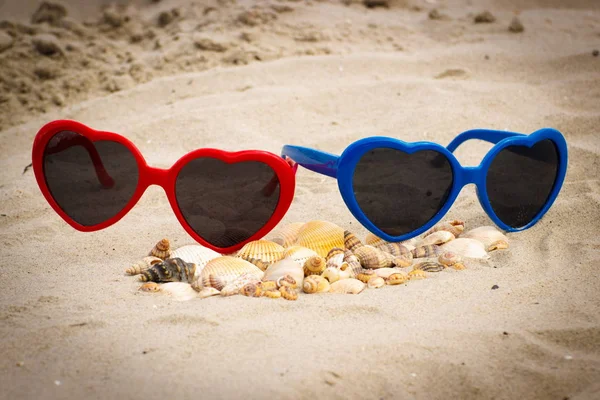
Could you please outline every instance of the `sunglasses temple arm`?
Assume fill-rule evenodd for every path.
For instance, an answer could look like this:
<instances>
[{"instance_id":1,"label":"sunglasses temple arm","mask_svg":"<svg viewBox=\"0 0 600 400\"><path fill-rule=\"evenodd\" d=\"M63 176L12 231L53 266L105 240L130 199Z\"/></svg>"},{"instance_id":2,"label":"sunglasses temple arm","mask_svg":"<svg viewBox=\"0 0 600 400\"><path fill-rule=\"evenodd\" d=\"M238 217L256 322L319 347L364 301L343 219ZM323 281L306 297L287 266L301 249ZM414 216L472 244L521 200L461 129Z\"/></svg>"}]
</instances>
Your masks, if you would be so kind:
<instances>
[{"instance_id":1,"label":"sunglasses temple arm","mask_svg":"<svg viewBox=\"0 0 600 400\"><path fill-rule=\"evenodd\" d=\"M447 148L450 152L454 152L460 145L469 140L475 139L485 141L490 143L495 144L505 139L510 137L521 136L525 136L524 134L512 132L504 131L481 129L475 129L466 131L460 134L454 139L450 142Z\"/></svg>"},{"instance_id":2,"label":"sunglasses temple arm","mask_svg":"<svg viewBox=\"0 0 600 400\"><path fill-rule=\"evenodd\" d=\"M113 187L115 183L113 179L106 170L103 164L100 156L94 144L88 139L82 136L72 136L58 142L57 145L47 149L46 152L50 154L61 152L71 147L79 145L85 148L89 155L93 163L98 179L102 186L108 189Z\"/></svg>"},{"instance_id":3,"label":"sunglasses temple arm","mask_svg":"<svg viewBox=\"0 0 600 400\"><path fill-rule=\"evenodd\" d=\"M284 159L291 159L294 163L302 166L312 171L331 177L336 178L337 176L337 166L339 157L333 154L299 146L284 145L281 154Z\"/></svg>"}]
</instances>

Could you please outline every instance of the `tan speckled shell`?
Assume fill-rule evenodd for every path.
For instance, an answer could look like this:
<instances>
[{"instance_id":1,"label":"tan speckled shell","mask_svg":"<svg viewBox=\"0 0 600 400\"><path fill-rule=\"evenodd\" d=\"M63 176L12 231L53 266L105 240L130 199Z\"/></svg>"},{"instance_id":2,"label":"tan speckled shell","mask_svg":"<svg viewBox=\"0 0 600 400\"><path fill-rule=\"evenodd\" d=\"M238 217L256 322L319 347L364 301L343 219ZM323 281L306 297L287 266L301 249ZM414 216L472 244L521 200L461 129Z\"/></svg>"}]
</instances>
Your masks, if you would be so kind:
<instances>
[{"instance_id":1,"label":"tan speckled shell","mask_svg":"<svg viewBox=\"0 0 600 400\"><path fill-rule=\"evenodd\" d=\"M262 290L260 285L255 282L248 282L241 288L239 293L245 296L250 297L260 297L262 294Z\"/></svg>"},{"instance_id":2,"label":"tan speckled shell","mask_svg":"<svg viewBox=\"0 0 600 400\"><path fill-rule=\"evenodd\" d=\"M451 232L443 230L432 232L432 233L426 236L417 242L416 247L431 245L440 245L448 242L455 239L455 236Z\"/></svg>"},{"instance_id":3,"label":"tan speckled shell","mask_svg":"<svg viewBox=\"0 0 600 400\"><path fill-rule=\"evenodd\" d=\"M449 267L452 268L456 270L462 270L466 269L466 267L462 262L458 262L454 264Z\"/></svg>"},{"instance_id":4,"label":"tan speckled shell","mask_svg":"<svg viewBox=\"0 0 600 400\"><path fill-rule=\"evenodd\" d=\"M131 275L136 275L140 274L155 264L164 261L158 257L150 256L146 256L126 270L126 274Z\"/></svg>"},{"instance_id":5,"label":"tan speckled shell","mask_svg":"<svg viewBox=\"0 0 600 400\"><path fill-rule=\"evenodd\" d=\"M262 294L264 297L273 298L281 298L281 292L277 289L275 290L273 290L263 291Z\"/></svg>"},{"instance_id":6,"label":"tan speckled shell","mask_svg":"<svg viewBox=\"0 0 600 400\"><path fill-rule=\"evenodd\" d=\"M139 287L140 292L141 291L148 292L156 292L160 291L160 286L158 283L154 282L147 282L143 284Z\"/></svg>"},{"instance_id":7,"label":"tan speckled shell","mask_svg":"<svg viewBox=\"0 0 600 400\"><path fill-rule=\"evenodd\" d=\"M283 276L278 278L276 281L277 288L280 288L284 286L294 289L298 287L298 284L296 280L290 275L285 275Z\"/></svg>"},{"instance_id":8,"label":"tan speckled shell","mask_svg":"<svg viewBox=\"0 0 600 400\"><path fill-rule=\"evenodd\" d=\"M291 258L302 266L310 258L319 255L315 251L302 246L295 245L285 249L284 258Z\"/></svg>"},{"instance_id":9,"label":"tan speckled shell","mask_svg":"<svg viewBox=\"0 0 600 400\"><path fill-rule=\"evenodd\" d=\"M294 222L281 227L275 230L269 237L270 240L286 248L292 246L297 240L298 234L301 228L305 224L302 222Z\"/></svg>"},{"instance_id":10,"label":"tan speckled shell","mask_svg":"<svg viewBox=\"0 0 600 400\"><path fill-rule=\"evenodd\" d=\"M457 263L462 261L462 257L455 253L450 251L446 251L439 255L438 260L440 264L447 266L451 266Z\"/></svg>"},{"instance_id":11,"label":"tan speckled shell","mask_svg":"<svg viewBox=\"0 0 600 400\"><path fill-rule=\"evenodd\" d=\"M303 291L310 294L315 293L319 293L328 292L330 288L330 284L328 280L321 276L315 275L310 275L304 279L303 286Z\"/></svg>"},{"instance_id":12,"label":"tan speckled shell","mask_svg":"<svg viewBox=\"0 0 600 400\"><path fill-rule=\"evenodd\" d=\"M228 256L222 256L208 262L198 278L196 282L200 282L196 286L208 287L209 286L214 287L219 290L223 289L228 283L232 282L242 275L247 273L251 273L259 280L263 277L264 273L258 267L251 263L240 258Z\"/></svg>"},{"instance_id":13,"label":"tan speckled shell","mask_svg":"<svg viewBox=\"0 0 600 400\"><path fill-rule=\"evenodd\" d=\"M413 266L413 270L420 270L428 272L439 272L443 270L444 270L445 266L437 262L433 261L425 261L416 264Z\"/></svg>"},{"instance_id":14,"label":"tan speckled shell","mask_svg":"<svg viewBox=\"0 0 600 400\"><path fill-rule=\"evenodd\" d=\"M383 287L384 285L385 287L386 282L383 278L376 276L372 277L367 283L367 287L370 288L374 288L374 289Z\"/></svg>"},{"instance_id":15,"label":"tan speckled shell","mask_svg":"<svg viewBox=\"0 0 600 400\"><path fill-rule=\"evenodd\" d=\"M271 280L276 281L280 278L286 275L290 275L296 282L300 287L304 278L304 271L303 266L289 258L285 258L269 266L265 272L264 278L262 279L266 281Z\"/></svg>"},{"instance_id":16,"label":"tan speckled shell","mask_svg":"<svg viewBox=\"0 0 600 400\"><path fill-rule=\"evenodd\" d=\"M357 294L361 292L366 288L366 284L356 279L351 278L347 279L339 280L330 285L330 293L349 294Z\"/></svg>"},{"instance_id":17,"label":"tan speckled shell","mask_svg":"<svg viewBox=\"0 0 600 400\"><path fill-rule=\"evenodd\" d=\"M281 294L281 298L282 297L287 300L297 300L298 296L296 290L286 286L283 286L279 288Z\"/></svg>"},{"instance_id":18,"label":"tan speckled shell","mask_svg":"<svg viewBox=\"0 0 600 400\"><path fill-rule=\"evenodd\" d=\"M347 269L341 269L333 267L329 267L325 269L325 271L320 275L329 281L331 283L341 280L349 279L350 277L350 271Z\"/></svg>"},{"instance_id":19,"label":"tan speckled shell","mask_svg":"<svg viewBox=\"0 0 600 400\"><path fill-rule=\"evenodd\" d=\"M257 241L252 241L243 246L238 253L237 256L258 266L262 271L269 265L278 261L284 258L285 249L279 244L266 240L255 240Z\"/></svg>"},{"instance_id":20,"label":"tan speckled shell","mask_svg":"<svg viewBox=\"0 0 600 400\"><path fill-rule=\"evenodd\" d=\"M499 249L505 249L509 247L508 238L501 232L493 226L482 226L477 228L470 230L461 235L462 238L471 238L479 241L483 244L486 251L493 251Z\"/></svg>"},{"instance_id":21,"label":"tan speckled shell","mask_svg":"<svg viewBox=\"0 0 600 400\"><path fill-rule=\"evenodd\" d=\"M439 247L441 246L431 245L426 245L428 246L423 246L417 247L411 251L413 258L422 258L433 257L439 255L442 251L443 250Z\"/></svg>"},{"instance_id":22,"label":"tan speckled shell","mask_svg":"<svg viewBox=\"0 0 600 400\"><path fill-rule=\"evenodd\" d=\"M366 283L374 277L377 277L376 273L375 275L375 270L363 270L363 271L356 275L356 279L360 280L361 282Z\"/></svg>"},{"instance_id":23,"label":"tan speckled shell","mask_svg":"<svg viewBox=\"0 0 600 400\"><path fill-rule=\"evenodd\" d=\"M401 272L400 272L389 275L386 281L387 285L397 285L406 283L409 279L407 275Z\"/></svg>"},{"instance_id":24,"label":"tan speckled shell","mask_svg":"<svg viewBox=\"0 0 600 400\"><path fill-rule=\"evenodd\" d=\"M244 286L250 283L257 284L260 280L256 278L256 276L252 273L245 273L240 276L231 282L221 289L221 296L230 296L238 294Z\"/></svg>"},{"instance_id":25,"label":"tan speckled shell","mask_svg":"<svg viewBox=\"0 0 600 400\"><path fill-rule=\"evenodd\" d=\"M166 237L158 242L157 243L152 249L149 253L148 255L151 256L157 257L164 260L165 259L171 257L171 248L169 240Z\"/></svg>"},{"instance_id":26,"label":"tan speckled shell","mask_svg":"<svg viewBox=\"0 0 600 400\"><path fill-rule=\"evenodd\" d=\"M295 244L309 248L317 252L320 256L325 257L330 249L337 247L344 248L344 230L340 227L328 221L319 221L318 220L308 222L302 226L299 232L297 240Z\"/></svg>"},{"instance_id":27,"label":"tan speckled shell","mask_svg":"<svg viewBox=\"0 0 600 400\"><path fill-rule=\"evenodd\" d=\"M278 288L277 282L275 281L262 281L259 283L262 291L268 291L277 290Z\"/></svg>"},{"instance_id":28,"label":"tan speckled shell","mask_svg":"<svg viewBox=\"0 0 600 400\"><path fill-rule=\"evenodd\" d=\"M443 252L450 251L455 253L463 257L472 258L487 259L490 257L485 250L484 244L475 239L467 238L458 238L440 246L440 247Z\"/></svg>"},{"instance_id":29,"label":"tan speckled shell","mask_svg":"<svg viewBox=\"0 0 600 400\"><path fill-rule=\"evenodd\" d=\"M344 234L344 238L345 248L351 251L355 251L358 248L363 246L364 245L353 233L349 231L345 231Z\"/></svg>"},{"instance_id":30,"label":"tan speckled shell","mask_svg":"<svg viewBox=\"0 0 600 400\"><path fill-rule=\"evenodd\" d=\"M425 279L427 277L427 273L426 275L425 271L418 269L414 270L413 270L408 273L408 278L411 280Z\"/></svg>"},{"instance_id":31,"label":"tan speckled shell","mask_svg":"<svg viewBox=\"0 0 600 400\"><path fill-rule=\"evenodd\" d=\"M464 230L465 225L464 221L456 220L449 221L444 221L437 224L423 235L424 238L434 232L441 231L447 231L451 233L456 237L459 237Z\"/></svg>"},{"instance_id":32,"label":"tan speckled shell","mask_svg":"<svg viewBox=\"0 0 600 400\"><path fill-rule=\"evenodd\" d=\"M208 262L211 260L221 256L222 255L213 250L203 246L199 245L186 245L176 249L172 251L171 257L177 257L182 259L187 262L196 264L196 269L195 276L198 277Z\"/></svg>"},{"instance_id":33,"label":"tan speckled shell","mask_svg":"<svg viewBox=\"0 0 600 400\"><path fill-rule=\"evenodd\" d=\"M204 287L206 288L201 288L201 289L198 294L198 296L202 299L220 294L220 292L218 289L211 287ZM195 290L197 290L193 283L192 286Z\"/></svg>"},{"instance_id":34,"label":"tan speckled shell","mask_svg":"<svg viewBox=\"0 0 600 400\"><path fill-rule=\"evenodd\" d=\"M325 270L326 266L326 262L324 258L317 255L310 258L304 263L303 268L305 276L314 275L319 275Z\"/></svg>"},{"instance_id":35,"label":"tan speckled shell","mask_svg":"<svg viewBox=\"0 0 600 400\"><path fill-rule=\"evenodd\" d=\"M386 253L372 246L368 245L363 246L358 248L354 252L360 263L364 268L374 269L390 267L394 266L394 256L388 253Z\"/></svg>"}]
</instances>

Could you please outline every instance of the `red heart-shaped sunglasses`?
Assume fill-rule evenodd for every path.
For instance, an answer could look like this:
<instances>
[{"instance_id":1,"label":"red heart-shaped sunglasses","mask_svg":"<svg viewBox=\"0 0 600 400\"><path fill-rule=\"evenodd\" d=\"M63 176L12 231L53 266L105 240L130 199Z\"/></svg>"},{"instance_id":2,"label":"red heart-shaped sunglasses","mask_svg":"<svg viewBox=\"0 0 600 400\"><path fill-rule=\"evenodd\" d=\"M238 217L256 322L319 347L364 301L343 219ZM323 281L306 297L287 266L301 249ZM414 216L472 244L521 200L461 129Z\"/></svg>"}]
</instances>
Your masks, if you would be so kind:
<instances>
[{"instance_id":1,"label":"red heart-shaped sunglasses","mask_svg":"<svg viewBox=\"0 0 600 400\"><path fill-rule=\"evenodd\" d=\"M294 197L296 165L270 152L253 150L230 152L209 148L197 149L183 156L170 169L161 169L148 165L140 152L132 142L119 134L95 130L75 121L57 120L44 125L35 137L32 154L32 163L37 182L45 198L57 213L74 228L81 231L96 231L116 223L135 205L148 187L153 184L161 186L165 191L172 208L180 223L191 236L202 245L223 253L235 251L248 242L263 237L283 218Z\"/></svg>"}]
</instances>

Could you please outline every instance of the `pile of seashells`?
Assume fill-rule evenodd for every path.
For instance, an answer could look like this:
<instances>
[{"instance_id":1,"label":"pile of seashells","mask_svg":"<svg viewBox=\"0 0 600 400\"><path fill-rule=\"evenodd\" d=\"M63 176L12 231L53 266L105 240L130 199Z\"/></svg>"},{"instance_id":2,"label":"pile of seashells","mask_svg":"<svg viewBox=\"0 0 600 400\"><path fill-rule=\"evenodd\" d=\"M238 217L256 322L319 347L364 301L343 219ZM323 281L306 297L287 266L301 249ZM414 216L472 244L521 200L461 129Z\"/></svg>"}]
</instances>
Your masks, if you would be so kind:
<instances>
[{"instance_id":1,"label":"pile of seashells","mask_svg":"<svg viewBox=\"0 0 600 400\"><path fill-rule=\"evenodd\" d=\"M380 288L386 285L400 285L415 279L425 279L428 273L438 272L448 268L459 270L466 269L463 259L489 258L488 252L508 248L508 238L494 227L484 226L464 232L465 222L455 220L439 223L420 237L397 243L390 243L372 234L366 235L365 244L352 233L330 222L317 220L304 223L292 223L277 230L266 240L257 240L248 243L234 255L223 255L200 245L188 245L172 250L168 238L158 242L147 256L125 271L129 275L139 275L144 284L139 289L143 291L169 293L179 300L187 300L198 297L203 298L215 295L228 296L239 294L251 297L283 298L289 300L296 300L300 291L308 294L325 292L348 294L359 294L366 288Z\"/></svg>"}]
</instances>

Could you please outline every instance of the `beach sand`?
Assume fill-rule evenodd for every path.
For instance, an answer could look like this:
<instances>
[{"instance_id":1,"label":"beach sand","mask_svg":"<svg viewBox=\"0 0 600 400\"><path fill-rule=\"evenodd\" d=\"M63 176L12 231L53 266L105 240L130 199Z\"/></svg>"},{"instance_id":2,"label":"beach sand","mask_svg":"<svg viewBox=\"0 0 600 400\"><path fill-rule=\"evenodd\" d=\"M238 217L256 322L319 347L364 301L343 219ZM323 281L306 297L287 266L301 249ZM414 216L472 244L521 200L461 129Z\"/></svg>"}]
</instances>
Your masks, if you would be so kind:
<instances>
[{"instance_id":1,"label":"beach sand","mask_svg":"<svg viewBox=\"0 0 600 400\"><path fill-rule=\"evenodd\" d=\"M393 398L600 399L600 181L600 55L600 4L595 0L465 1L389 1L387 7L367 8L361 1L239 1L189 2L164 0L159 2L139 1L123 9L101 10L99 2L67 2L68 17L31 25L39 1L0 2L0 49L0 94L0 282L0 398L200 398L231 399ZM188 151L205 146L227 150L260 149L278 153L283 144L298 144L339 154L352 140L380 134L408 141L430 140L446 145L461 131L478 127L529 133L546 126L563 131L569 146L569 164L563 190L545 217L530 230L509 234L510 249L493 252L488 263L471 265L466 271L445 271L406 285L365 291L358 295L301 295L296 302L238 296L178 302L166 296L139 292L137 278L125 276L124 269L144 255L160 239L167 236L176 247L193 242L176 219L162 190L153 185L124 219L102 231L84 234L69 227L46 203L29 168L33 138L41 126L52 119L75 119L97 129L121 133L136 144L150 165L167 168ZM294 202L281 223L327 219L363 237L367 232L351 215L341 198L335 180L299 168ZM466 220L467 229L492 224L479 204L473 186L463 190L447 217ZM481 141L461 146L456 155L463 165L477 165L491 146ZM54 34L48 55L40 55L33 36ZM497 18L493 23L474 23L475 15L487 9ZM525 29L517 33L507 30L516 12Z\"/></svg>"}]
</instances>

